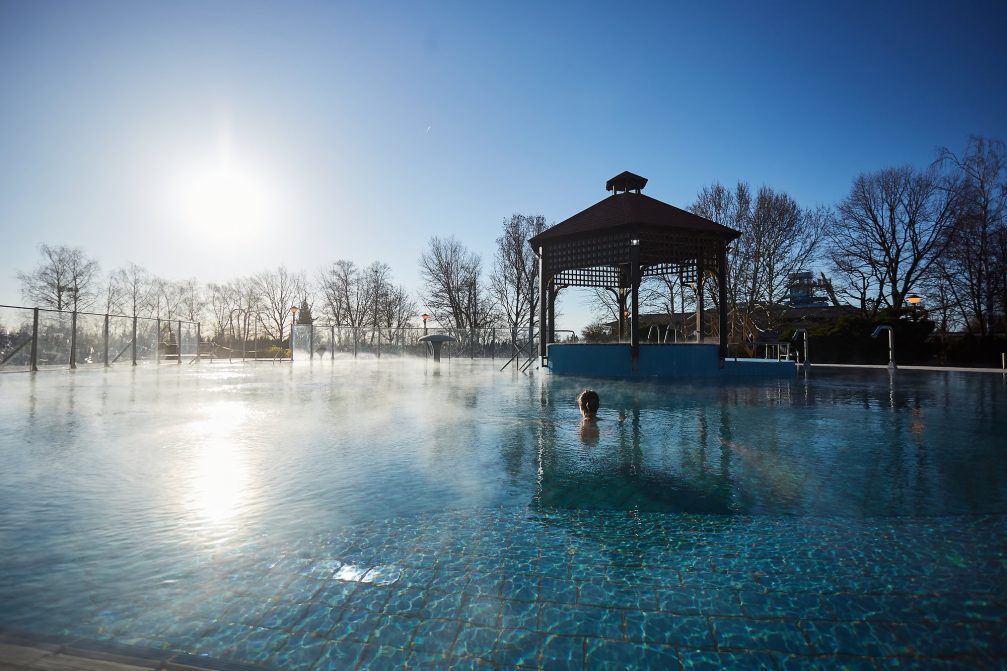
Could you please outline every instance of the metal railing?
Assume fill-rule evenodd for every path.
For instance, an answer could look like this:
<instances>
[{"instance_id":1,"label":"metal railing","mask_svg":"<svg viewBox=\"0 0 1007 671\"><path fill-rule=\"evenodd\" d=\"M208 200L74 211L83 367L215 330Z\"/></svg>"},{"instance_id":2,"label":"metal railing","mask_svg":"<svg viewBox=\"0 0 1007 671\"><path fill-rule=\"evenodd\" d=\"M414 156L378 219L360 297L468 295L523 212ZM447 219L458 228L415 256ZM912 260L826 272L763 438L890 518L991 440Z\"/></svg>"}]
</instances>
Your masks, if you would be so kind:
<instances>
[{"instance_id":1,"label":"metal railing","mask_svg":"<svg viewBox=\"0 0 1007 671\"><path fill-rule=\"evenodd\" d=\"M425 335L449 335L456 339L444 345L443 356L449 358L471 358L508 359L521 352L536 351L534 342L529 346L526 328L516 333L507 327L467 328L404 327L392 328L358 327L317 323L295 325L293 337L293 359L307 361L343 358L379 358L393 356L425 357L431 353L428 344L418 340Z\"/></svg>"},{"instance_id":2,"label":"metal railing","mask_svg":"<svg viewBox=\"0 0 1007 671\"><path fill-rule=\"evenodd\" d=\"M73 311L66 311L18 306L0 305L0 371L36 371L46 368L76 368L89 366L135 365L168 362L180 364L186 357L199 358L200 326L198 322Z\"/></svg>"}]
</instances>

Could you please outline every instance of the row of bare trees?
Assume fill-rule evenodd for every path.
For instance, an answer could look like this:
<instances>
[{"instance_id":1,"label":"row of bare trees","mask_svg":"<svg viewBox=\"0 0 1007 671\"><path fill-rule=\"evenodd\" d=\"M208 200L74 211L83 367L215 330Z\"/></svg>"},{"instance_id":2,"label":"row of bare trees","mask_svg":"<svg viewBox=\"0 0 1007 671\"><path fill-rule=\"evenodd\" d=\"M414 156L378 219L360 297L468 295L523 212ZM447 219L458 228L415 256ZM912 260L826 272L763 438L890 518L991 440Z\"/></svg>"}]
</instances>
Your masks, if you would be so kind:
<instances>
[{"instance_id":1,"label":"row of bare trees","mask_svg":"<svg viewBox=\"0 0 1007 671\"><path fill-rule=\"evenodd\" d=\"M865 313L872 315L882 308L902 308L909 294L924 294L928 310L937 320L939 330L962 329L980 336L1003 330L1007 301L1007 151L1002 141L973 136L961 154L942 147L933 163L922 170L907 166L863 174L855 179L848 196L837 205L833 224L828 230L827 260L841 293Z\"/></svg>"},{"instance_id":2,"label":"row of bare trees","mask_svg":"<svg viewBox=\"0 0 1007 671\"><path fill-rule=\"evenodd\" d=\"M910 166L892 167L856 176L846 197L832 207L803 208L787 193L765 185L755 192L743 181L730 188L716 182L701 189L690 209L695 213L740 231L742 235L729 249L727 281L728 311L734 316L733 325L756 322L772 328L780 306L787 302L789 275L802 271L824 271L831 276L837 298L871 318L884 308L902 309L911 294L923 295L928 313L935 318L939 331L963 330L983 336L1003 330L1007 307L1007 151L1002 141L973 136L960 154L941 147L933 163L920 169ZM647 279L641 287L641 310L665 313L686 313L695 308L695 286L684 286L678 277ZM597 291L595 316L601 321L618 319L618 305L611 293ZM718 295L711 281L705 296L708 305L717 306Z\"/></svg>"},{"instance_id":3,"label":"row of bare trees","mask_svg":"<svg viewBox=\"0 0 1007 671\"><path fill-rule=\"evenodd\" d=\"M790 274L807 270L825 270L832 276L836 296L870 316L885 308L901 308L910 294L922 294L942 331L961 328L983 335L1002 329L1007 305L1007 155L1003 142L974 136L960 154L943 147L931 165L894 167L857 175L847 196L833 207L803 207L787 192L764 185L756 191L742 180L731 189L717 182L702 188L691 208L695 213L740 231L743 235L730 247L726 296L736 324L757 320L772 323L774 308L786 302ZM282 267L223 284L202 285L195 280L168 282L131 263L101 279L98 264L78 248L42 245L39 267L31 273L18 273L25 299L37 306L197 321L209 314L216 337L246 338L252 325L278 341L288 332L294 304L303 306L302 318L313 312L333 323L358 328L398 328L412 324L419 309L407 289L393 282L390 266L379 261L363 267L350 260L337 260L311 281ZM503 221L488 279L484 277L482 259L454 237L433 237L419 259L422 283L418 298L435 323L461 330L506 325L515 341L526 330L530 340L536 328L537 261L526 241L546 229L544 217L516 214ZM641 290L641 310L684 314L694 308L696 288L673 276L647 280ZM600 290L595 303L598 318L618 318L615 296ZM717 306L718 294L709 282L707 304Z\"/></svg>"},{"instance_id":4,"label":"row of bare trees","mask_svg":"<svg viewBox=\"0 0 1007 671\"><path fill-rule=\"evenodd\" d=\"M106 313L166 320L201 321L211 326L205 333L217 339L248 340L254 332L279 342L288 336L296 307L301 313L300 321L310 322L316 295L320 299L319 314L332 323L357 327L396 328L408 325L417 313L416 305L405 288L393 284L390 266L378 261L362 269L352 261L338 260L319 274L314 283L308 281L303 274L281 267L223 283L202 284L194 279L171 281L158 277L138 264L130 263L101 277L97 262L76 247L41 245L38 268L31 272L19 272L23 298L35 306L59 310Z\"/></svg>"},{"instance_id":5,"label":"row of bare trees","mask_svg":"<svg viewBox=\"0 0 1007 671\"><path fill-rule=\"evenodd\" d=\"M435 321L461 329L481 328L503 324L511 331L514 339L526 330L530 340L536 327L538 292L538 274L537 259L527 241L545 229L545 218L539 215L514 214L503 222L501 234L496 241L495 257L488 281L483 280L482 259L454 238L431 238L426 251L421 255L420 266L424 283L421 292L421 299Z\"/></svg>"},{"instance_id":6,"label":"row of bare trees","mask_svg":"<svg viewBox=\"0 0 1007 671\"><path fill-rule=\"evenodd\" d=\"M394 284L391 269L386 263L376 261L361 269L354 261L338 260L319 274L317 285L321 299L322 314L332 323L359 329L366 327L377 329L397 329L409 326L416 315L417 307L404 286Z\"/></svg>"}]
</instances>

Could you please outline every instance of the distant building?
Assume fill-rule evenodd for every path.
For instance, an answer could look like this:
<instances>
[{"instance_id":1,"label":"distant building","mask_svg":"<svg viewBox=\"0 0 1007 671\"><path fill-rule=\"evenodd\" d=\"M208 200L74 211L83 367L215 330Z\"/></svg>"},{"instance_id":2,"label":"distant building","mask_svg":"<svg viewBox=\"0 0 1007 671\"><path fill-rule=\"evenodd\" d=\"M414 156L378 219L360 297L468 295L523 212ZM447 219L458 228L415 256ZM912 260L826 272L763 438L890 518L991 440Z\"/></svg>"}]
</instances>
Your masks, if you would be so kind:
<instances>
[{"instance_id":1,"label":"distant building","mask_svg":"<svg viewBox=\"0 0 1007 671\"><path fill-rule=\"evenodd\" d=\"M787 287L789 294L789 305L796 308L811 307L822 307L830 304L830 300L827 294L829 288L828 281L823 276L821 280L815 280L813 273L808 272L791 273L788 277Z\"/></svg>"}]
</instances>

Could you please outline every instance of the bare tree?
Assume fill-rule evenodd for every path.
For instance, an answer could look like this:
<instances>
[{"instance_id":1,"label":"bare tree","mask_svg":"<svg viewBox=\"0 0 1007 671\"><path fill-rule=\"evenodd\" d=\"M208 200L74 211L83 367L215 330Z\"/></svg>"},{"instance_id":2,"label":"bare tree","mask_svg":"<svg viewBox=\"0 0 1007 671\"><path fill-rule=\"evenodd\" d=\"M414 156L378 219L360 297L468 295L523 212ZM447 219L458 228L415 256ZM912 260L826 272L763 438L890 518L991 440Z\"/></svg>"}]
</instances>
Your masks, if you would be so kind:
<instances>
[{"instance_id":1,"label":"bare tree","mask_svg":"<svg viewBox=\"0 0 1007 671\"><path fill-rule=\"evenodd\" d=\"M40 247L41 258L37 269L30 273L18 272L17 276L22 286L22 294L25 300L39 307L77 311L84 310L91 306L96 297L96 278L99 268L97 262L87 257L81 248L62 245L50 246L43 243Z\"/></svg>"},{"instance_id":2,"label":"bare tree","mask_svg":"<svg viewBox=\"0 0 1007 671\"><path fill-rule=\"evenodd\" d=\"M115 271L116 284L118 288L119 298L122 308L127 316L145 316L149 314L151 307L151 301L155 289L152 275L144 268L130 261L126 266Z\"/></svg>"},{"instance_id":3,"label":"bare tree","mask_svg":"<svg viewBox=\"0 0 1007 671\"><path fill-rule=\"evenodd\" d=\"M485 327L491 323L494 315L493 304L482 286L480 257L468 250L452 236L446 239L434 237L429 240L429 249L421 255L420 264L424 282L424 288L421 297L436 322L462 329Z\"/></svg>"},{"instance_id":4,"label":"bare tree","mask_svg":"<svg viewBox=\"0 0 1007 671\"><path fill-rule=\"evenodd\" d=\"M102 285L102 289L97 301L96 308L107 314L120 314L123 308L121 287L118 281L117 272L111 271L107 275Z\"/></svg>"},{"instance_id":5,"label":"bare tree","mask_svg":"<svg viewBox=\"0 0 1007 671\"><path fill-rule=\"evenodd\" d=\"M233 283L233 294L235 307L232 308L229 318L233 335L242 341L247 341L250 335L255 328L262 306L261 298L257 284L253 277L240 278Z\"/></svg>"},{"instance_id":6,"label":"bare tree","mask_svg":"<svg viewBox=\"0 0 1007 671\"><path fill-rule=\"evenodd\" d=\"M536 256L527 241L544 230L546 225L545 218L540 215L533 216L514 214L508 220L504 220L502 234L497 239L497 248L490 280L490 291L510 329L512 341L516 341L520 330L527 329L529 342L533 339L537 321L538 285Z\"/></svg>"},{"instance_id":7,"label":"bare tree","mask_svg":"<svg viewBox=\"0 0 1007 671\"><path fill-rule=\"evenodd\" d=\"M660 278L642 278L638 293L640 304L640 314L657 311L667 311L669 298L666 293L667 283ZM618 295L621 289L615 288L596 288L592 290L594 298L591 308L591 313L597 322L618 321L620 317L620 304ZM627 288L625 291L628 297L630 292ZM624 319L629 315L623 314Z\"/></svg>"},{"instance_id":8,"label":"bare tree","mask_svg":"<svg viewBox=\"0 0 1007 671\"><path fill-rule=\"evenodd\" d=\"M254 279L261 297L264 316L262 322L269 337L276 340L282 340L287 330L287 325L292 316L290 308L296 305L305 292L305 282L302 274L289 272L285 267L281 266L274 271L265 271L257 275Z\"/></svg>"},{"instance_id":9,"label":"bare tree","mask_svg":"<svg viewBox=\"0 0 1007 671\"><path fill-rule=\"evenodd\" d=\"M361 278L366 287L366 294L370 301L367 320L376 330L382 326L382 317L394 287L391 282L391 268L385 263L376 260L362 270ZM373 342L374 333L372 332L371 338Z\"/></svg>"},{"instance_id":10,"label":"bare tree","mask_svg":"<svg viewBox=\"0 0 1007 671\"><path fill-rule=\"evenodd\" d=\"M755 272L752 279L752 298L769 306L781 303L786 295L789 275L807 268L814 258L830 215L826 209L803 210L789 194L775 191L768 187L762 187L759 191L752 214L752 242L758 251L754 258Z\"/></svg>"},{"instance_id":11,"label":"bare tree","mask_svg":"<svg viewBox=\"0 0 1007 671\"><path fill-rule=\"evenodd\" d=\"M214 339L226 337L231 323L230 317L232 312L237 306L236 295L233 284L219 284L211 283L206 286L209 297L208 305L213 322L214 334Z\"/></svg>"},{"instance_id":12,"label":"bare tree","mask_svg":"<svg viewBox=\"0 0 1007 671\"><path fill-rule=\"evenodd\" d=\"M201 321L207 306L207 301L201 286L195 278L192 278L176 283L176 291L179 296L179 300L178 317L186 321L195 322Z\"/></svg>"},{"instance_id":13,"label":"bare tree","mask_svg":"<svg viewBox=\"0 0 1007 671\"><path fill-rule=\"evenodd\" d=\"M747 315L754 300L753 296L747 291L753 284L749 276L755 272L753 265L753 249L754 243L751 236L752 216L752 198L747 183L739 181L733 191L716 182L710 186L702 188L690 209L694 213L728 227L742 232L742 237L728 248L728 263L725 288L728 304L728 312L738 315L739 305ZM686 301L684 287L677 286L681 293L682 313L686 311Z\"/></svg>"},{"instance_id":14,"label":"bare tree","mask_svg":"<svg viewBox=\"0 0 1007 671\"><path fill-rule=\"evenodd\" d=\"M830 258L839 277L847 281L854 280L853 293L872 296L861 301L865 310L873 314L882 306L902 307L905 297L924 281L947 242L949 228L955 220L957 191L946 187L935 168L919 172L907 166L862 174L855 179L848 197L838 205L836 220L829 233Z\"/></svg>"},{"instance_id":15,"label":"bare tree","mask_svg":"<svg viewBox=\"0 0 1007 671\"><path fill-rule=\"evenodd\" d=\"M953 299L965 327L971 332L976 329L982 337L989 333L997 313L1007 314L1005 287L1007 280L1007 262L997 242L1005 235L1007 204L1007 151L1001 141L972 136L961 157L946 148L940 149L938 161L952 169L950 184L959 194L959 208L953 226L949 228L945 253L940 255L938 261L940 275Z\"/></svg>"},{"instance_id":16,"label":"bare tree","mask_svg":"<svg viewBox=\"0 0 1007 671\"><path fill-rule=\"evenodd\" d=\"M152 316L161 320L170 321L178 318L181 307L183 293L180 284L172 281L157 277L153 277L151 281L151 294L150 303Z\"/></svg>"},{"instance_id":17,"label":"bare tree","mask_svg":"<svg viewBox=\"0 0 1007 671\"><path fill-rule=\"evenodd\" d=\"M319 285L326 313L336 324L350 326L356 331L365 325L370 315L371 297L368 290L368 286L360 270L354 262L347 260L338 260L321 274Z\"/></svg>"},{"instance_id":18,"label":"bare tree","mask_svg":"<svg viewBox=\"0 0 1007 671\"><path fill-rule=\"evenodd\" d=\"M385 301L380 304L378 316L381 327L391 329L400 329L410 327L417 312L417 305L406 288L400 285L391 289Z\"/></svg>"}]
</instances>

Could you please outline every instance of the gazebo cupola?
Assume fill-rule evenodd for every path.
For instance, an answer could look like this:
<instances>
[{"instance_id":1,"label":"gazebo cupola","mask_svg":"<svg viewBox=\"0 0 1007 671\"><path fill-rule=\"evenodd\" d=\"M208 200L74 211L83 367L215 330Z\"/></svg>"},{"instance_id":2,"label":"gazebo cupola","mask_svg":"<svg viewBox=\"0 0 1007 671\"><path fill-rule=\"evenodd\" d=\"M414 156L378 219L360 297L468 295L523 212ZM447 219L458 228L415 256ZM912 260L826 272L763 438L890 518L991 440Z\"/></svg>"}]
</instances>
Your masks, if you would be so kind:
<instances>
[{"instance_id":1,"label":"gazebo cupola","mask_svg":"<svg viewBox=\"0 0 1007 671\"><path fill-rule=\"evenodd\" d=\"M528 240L540 260L540 355L547 360L549 345L555 341L555 298L560 289L572 286L612 289L618 297L620 314L630 310L629 347L634 366L639 356L639 291L642 278L674 274L695 288L698 316L703 314L703 287L706 279L715 277L719 288L719 356L722 360L727 353L726 302L726 281L727 245L740 236L740 232L640 193L649 180L630 172L623 172L605 182L606 190L612 192L610 196ZM702 321L698 318L697 341L703 341Z\"/></svg>"},{"instance_id":2,"label":"gazebo cupola","mask_svg":"<svg viewBox=\"0 0 1007 671\"><path fill-rule=\"evenodd\" d=\"M606 181L606 191L612 191L616 194L634 191L639 194L646 185L648 180L645 178L630 172L626 171Z\"/></svg>"}]
</instances>

